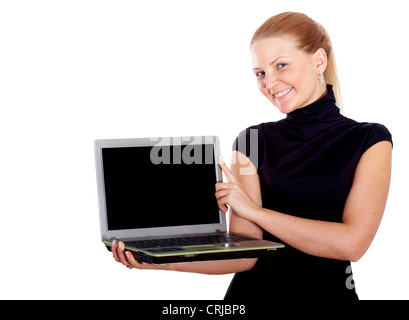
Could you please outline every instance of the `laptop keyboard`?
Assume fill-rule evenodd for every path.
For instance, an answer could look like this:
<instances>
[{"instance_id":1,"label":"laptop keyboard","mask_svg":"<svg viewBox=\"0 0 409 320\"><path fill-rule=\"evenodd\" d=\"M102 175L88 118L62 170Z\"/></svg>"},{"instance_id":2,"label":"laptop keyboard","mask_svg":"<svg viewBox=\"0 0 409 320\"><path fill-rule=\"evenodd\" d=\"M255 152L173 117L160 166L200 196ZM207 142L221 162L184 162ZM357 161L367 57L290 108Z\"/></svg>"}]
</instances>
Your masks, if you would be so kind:
<instances>
[{"instance_id":1,"label":"laptop keyboard","mask_svg":"<svg viewBox=\"0 0 409 320\"><path fill-rule=\"evenodd\" d=\"M252 240L258 240L253 238L252 238L241 235L233 234L216 234L212 235L190 237L170 238L152 239L148 240L128 241L124 242L126 246L140 248L153 248L157 247L161 251L172 251L183 250L178 248L163 248L166 247L189 246L208 244L227 243Z\"/></svg>"}]
</instances>

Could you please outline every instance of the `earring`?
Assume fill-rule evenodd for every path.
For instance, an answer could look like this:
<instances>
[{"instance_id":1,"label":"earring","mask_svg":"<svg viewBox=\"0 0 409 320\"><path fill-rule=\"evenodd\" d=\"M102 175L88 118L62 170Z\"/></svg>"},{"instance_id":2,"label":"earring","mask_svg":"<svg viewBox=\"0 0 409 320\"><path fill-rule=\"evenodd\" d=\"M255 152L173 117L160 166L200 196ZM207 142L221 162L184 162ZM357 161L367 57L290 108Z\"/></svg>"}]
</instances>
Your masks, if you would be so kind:
<instances>
[{"instance_id":1,"label":"earring","mask_svg":"<svg viewBox=\"0 0 409 320\"><path fill-rule=\"evenodd\" d=\"M325 87L325 80L323 75L321 71L319 71L319 75L318 78L322 87Z\"/></svg>"}]
</instances>

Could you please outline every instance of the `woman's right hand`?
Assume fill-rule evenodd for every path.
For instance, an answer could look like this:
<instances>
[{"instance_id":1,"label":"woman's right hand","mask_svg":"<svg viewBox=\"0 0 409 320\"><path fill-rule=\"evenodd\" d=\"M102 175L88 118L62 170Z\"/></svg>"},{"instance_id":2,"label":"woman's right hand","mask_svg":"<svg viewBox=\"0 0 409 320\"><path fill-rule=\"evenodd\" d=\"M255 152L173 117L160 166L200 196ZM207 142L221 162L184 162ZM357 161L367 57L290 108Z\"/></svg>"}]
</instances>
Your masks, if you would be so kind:
<instances>
[{"instance_id":1,"label":"woman's right hand","mask_svg":"<svg viewBox=\"0 0 409 320\"><path fill-rule=\"evenodd\" d=\"M207 274L221 274L234 273L248 270L253 267L257 259L242 259L226 260L214 261L192 262L172 264L150 264L137 261L134 257L131 251L125 251L125 247L124 243L113 240L111 249L114 259L118 262L131 269L133 268L140 269L169 270L176 271L200 273Z\"/></svg>"},{"instance_id":2,"label":"woman's right hand","mask_svg":"<svg viewBox=\"0 0 409 320\"><path fill-rule=\"evenodd\" d=\"M123 242L119 242L115 240L113 240L111 250L113 254L114 259L118 262L131 269L133 268L142 269L152 269L169 270L169 269L168 265L156 265L152 264L142 263L136 260L133 255L132 252L128 251L125 252L125 246Z\"/></svg>"}]
</instances>

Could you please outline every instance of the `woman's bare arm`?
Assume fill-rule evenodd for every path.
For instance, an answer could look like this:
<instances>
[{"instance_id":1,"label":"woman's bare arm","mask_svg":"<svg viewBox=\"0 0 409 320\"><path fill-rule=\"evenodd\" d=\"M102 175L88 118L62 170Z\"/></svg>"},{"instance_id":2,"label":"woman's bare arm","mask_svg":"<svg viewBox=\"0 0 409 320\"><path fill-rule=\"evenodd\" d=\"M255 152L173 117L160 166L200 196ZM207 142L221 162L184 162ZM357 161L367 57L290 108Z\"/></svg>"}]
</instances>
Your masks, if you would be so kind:
<instances>
[{"instance_id":1,"label":"woman's bare arm","mask_svg":"<svg viewBox=\"0 0 409 320\"><path fill-rule=\"evenodd\" d=\"M224 183L220 186L219 199L219 205L223 206L227 204L241 217L252 221L262 228L299 250L309 254L322 257L353 261L359 260L369 247L376 233L382 218L388 194L391 174L391 157L392 147L390 142L384 141L374 145L364 153L359 162L356 169L352 186L344 208L342 223L329 222L306 219L262 208L249 200L239 182L235 180L234 175L229 175L227 166L221 165L228 177L229 183Z\"/></svg>"}]
</instances>

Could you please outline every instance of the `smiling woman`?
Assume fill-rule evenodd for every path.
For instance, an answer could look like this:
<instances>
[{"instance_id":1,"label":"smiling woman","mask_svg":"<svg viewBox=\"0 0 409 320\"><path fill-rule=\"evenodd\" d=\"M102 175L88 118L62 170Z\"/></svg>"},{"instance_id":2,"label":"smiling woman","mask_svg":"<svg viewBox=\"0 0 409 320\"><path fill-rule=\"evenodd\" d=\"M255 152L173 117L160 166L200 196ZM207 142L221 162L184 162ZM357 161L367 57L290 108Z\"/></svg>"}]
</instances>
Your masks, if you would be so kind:
<instances>
[{"instance_id":1,"label":"smiling woman","mask_svg":"<svg viewBox=\"0 0 409 320\"><path fill-rule=\"evenodd\" d=\"M267 20L256 32L251 43L251 53L253 65L259 88L263 95L288 117L283 120L255 125L241 132L233 145L233 155L231 169L219 158L219 164L229 181L216 183L215 194L220 209L225 212L230 211L230 231L287 244L282 253L273 259L241 259L165 265L149 265L137 262L129 252L125 252L123 243L113 242L112 249L114 259L124 265L142 269L155 269L214 274L236 273L225 297L225 299L357 299L350 261L357 261L363 256L374 238L382 218L388 194L391 171L392 136L385 126L374 123L360 123L342 116L337 105L338 86L333 52L329 38L324 29L317 23L302 13L284 13Z\"/></svg>"},{"instance_id":2,"label":"smiling woman","mask_svg":"<svg viewBox=\"0 0 409 320\"><path fill-rule=\"evenodd\" d=\"M304 14L288 12L269 18L256 32L251 43L251 54L259 91L287 117L281 121L264 123L246 129L238 137L233 146L233 153L248 157L257 173L246 177L237 175L238 170L232 164L232 171L237 173L235 180L219 187L219 205L230 208L232 212L231 225L239 230L253 230L257 227L262 228L263 238L286 243L286 249L278 258L270 261L261 259L248 271L235 274L225 299L357 299L350 261L358 261L370 246L380 224L387 199L391 169L391 135L383 125L371 123L360 123L342 116L337 105L338 83L330 38L324 28ZM250 137L250 131L259 133L257 139ZM252 155L251 150L257 150L257 156ZM262 207L257 207L256 203L262 202Z\"/></svg>"}]
</instances>

